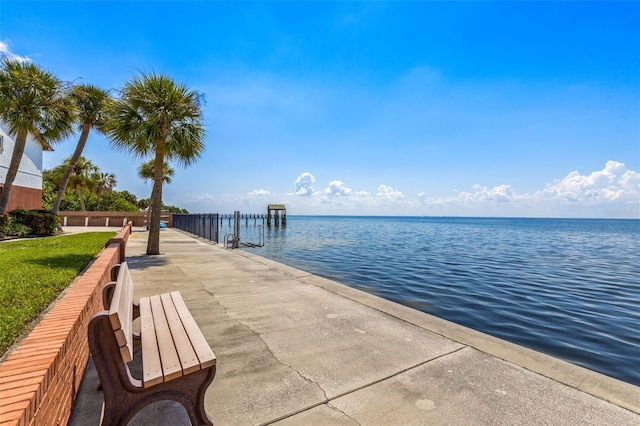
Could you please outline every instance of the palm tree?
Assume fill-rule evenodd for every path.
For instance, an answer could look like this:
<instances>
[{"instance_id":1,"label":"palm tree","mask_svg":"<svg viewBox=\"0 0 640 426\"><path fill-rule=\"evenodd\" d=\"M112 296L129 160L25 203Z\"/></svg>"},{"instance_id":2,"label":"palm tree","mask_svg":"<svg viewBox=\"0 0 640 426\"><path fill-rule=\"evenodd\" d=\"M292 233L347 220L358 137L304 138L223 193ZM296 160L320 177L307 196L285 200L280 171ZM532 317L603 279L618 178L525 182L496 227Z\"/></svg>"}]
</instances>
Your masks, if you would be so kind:
<instances>
[{"instance_id":1,"label":"palm tree","mask_svg":"<svg viewBox=\"0 0 640 426\"><path fill-rule=\"evenodd\" d=\"M62 164L42 173L44 178L45 173L48 175L51 181L54 185L56 189L56 194L60 186L61 182L67 168L65 164Z\"/></svg>"},{"instance_id":2,"label":"palm tree","mask_svg":"<svg viewBox=\"0 0 640 426\"><path fill-rule=\"evenodd\" d=\"M145 182L149 180L153 181L154 177L154 163L153 159L142 163L138 169L138 174ZM163 165L163 183L170 184L175 173L173 169L166 160Z\"/></svg>"},{"instance_id":3,"label":"palm tree","mask_svg":"<svg viewBox=\"0 0 640 426\"><path fill-rule=\"evenodd\" d=\"M153 181L154 175L154 163L153 159L142 163L138 169L138 174L144 181L151 180ZM172 180L174 173L174 169L170 167L169 163L165 161L163 165L163 177L162 179L163 183L170 184ZM150 217L151 209L149 208L147 213L147 228L150 223ZM149 206L147 204L147 209Z\"/></svg>"},{"instance_id":4,"label":"palm tree","mask_svg":"<svg viewBox=\"0 0 640 426\"><path fill-rule=\"evenodd\" d=\"M26 144L27 137L31 135L37 143L45 149L50 148L50 144L59 141L71 133L74 116L74 104L66 93L64 84L50 73L29 62L19 62L3 56L0 71L0 118L7 126L10 134L15 135L15 144L6 177L2 196L0 200L0 214L6 210L13 183L17 175Z\"/></svg>"},{"instance_id":5,"label":"palm tree","mask_svg":"<svg viewBox=\"0 0 640 426\"><path fill-rule=\"evenodd\" d=\"M110 98L108 92L96 87L92 85L77 85L72 88L70 95L77 107L78 112L77 119L80 130L80 136L74 152L70 159L58 190L56 200L52 208L53 213L58 213L63 197L75 166L82 153L87 141L91 129L95 128L100 131L100 126L102 123L105 106Z\"/></svg>"},{"instance_id":6,"label":"palm tree","mask_svg":"<svg viewBox=\"0 0 640 426\"><path fill-rule=\"evenodd\" d=\"M80 156L73 167L72 172L68 179L68 185L75 190L78 196L82 212L87 210L82 192L83 189L93 190L97 185L97 180L95 175L98 173L98 167L89 160L82 156ZM64 160L64 163L68 166L71 162L73 157L69 157Z\"/></svg>"},{"instance_id":7,"label":"palm tree","mask_svg":"<svg viewBox=\"0 0 640 426\"><path fill-rule=\"evenodd\" d=\"M101 195L105 192L111 192L115 187L117 183L115 175L112 173L107 173L99 172L93 175L96 182L97 206L96 208L99 212L100 208Z\"/></svg>"},{"instance_id":8,"label":"palm tree","mask_svg":"<svg viewBox=\"0 0 640 426\"><path fill-rule=\"evenodd\" d=\"M190 90L184 85L175 83L170 77L153 73L143 74L124 85L120 98L109 105L109 119L105 127L107 133L116 149L128 151L137 157L153 156L154 173L153 178L153 187L150 199L150 227L147 251L148 255L159 255L160 220L162 200L163 168L165 161L176 161L180 164L187 166L194 162L201 154L204 148L203 140L205 134L200 103L202 95Z\"/></svg>"}]
</instances>

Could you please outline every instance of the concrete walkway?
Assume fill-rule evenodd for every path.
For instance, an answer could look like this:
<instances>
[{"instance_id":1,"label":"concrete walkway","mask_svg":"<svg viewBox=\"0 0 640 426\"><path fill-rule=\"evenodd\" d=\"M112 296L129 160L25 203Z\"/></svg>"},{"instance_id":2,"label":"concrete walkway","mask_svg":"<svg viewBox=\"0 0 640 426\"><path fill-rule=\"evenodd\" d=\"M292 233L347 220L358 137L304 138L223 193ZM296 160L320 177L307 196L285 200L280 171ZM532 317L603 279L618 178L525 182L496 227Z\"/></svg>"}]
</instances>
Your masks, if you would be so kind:
<instances>
[{"instance_id":1,"label":"concrete walkway","mask_svg":"<svg viewBox=\"0 0 640 426\"><path fill-rule=\"evenodd\" d=\"M161 231L161 256L145 257L147 232L133 232L127 247L127 257L136 287L135 298L179 289L218 358L218 372L206 396L207 410L216 425L453 425L640 425L640 388L474 331L293 268L238 250L228 250L171 229ZM88 368L71 425L98 424L102 400L94 370ZM174 403L157 403L140 412L131 423L141 425L188 424L185 409Z\"/></svg>"}]
</instances>

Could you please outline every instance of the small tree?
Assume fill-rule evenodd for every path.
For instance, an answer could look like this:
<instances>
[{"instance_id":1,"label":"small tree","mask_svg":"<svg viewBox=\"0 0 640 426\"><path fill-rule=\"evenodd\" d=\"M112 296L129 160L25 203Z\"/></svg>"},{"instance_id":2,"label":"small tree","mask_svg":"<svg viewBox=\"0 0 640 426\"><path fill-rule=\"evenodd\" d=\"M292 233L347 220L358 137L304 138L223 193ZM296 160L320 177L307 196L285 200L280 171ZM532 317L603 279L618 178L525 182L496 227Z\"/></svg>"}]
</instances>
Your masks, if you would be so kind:
<instances>
[{"instance_id":1,"label":"small tree","mask_svg":"<svg viewBox=\"0 0 640 426\"><path fill-rule=\"evenodd\" d=\"M94 175L94 179L96 182L96 186L95 186L97 198L97 205L96 210L100 210L100 204L103 193L110 193L115 187L117 183L115 175L112 173L108 173L98 172Z\"/></svg>"},{"instance_id":2,"label":"small tree","mask_svg":"<svg viewBox=\"0 0 640 426\"><path fill-rule=\"evenodd\" d=\"M145 182L149 180L153 181L155 174L154 167L154 163L153 159L141 164L138 170L138 174ZM171 168L169 164L165 161L163 165L163 179L162 177L163 184L167 184L171 183L174 173L174 169ZM147 215L147 230L150 226L151 210L148 201L145 208L148 208Z\"/></svg>"},{"instance_id":3,"label":"small tree","mask_svg":"<svg viewBox=\"0 0 640 426\"><path fill-rule=\"evenodd\" d=\"M153 159L141 164L138 170L138 174L145 182L149 180L153 181L155 174L154 167L154 163ZM163 183L170 184L175 173L174 169L170 167L169 163L165 161L163 165L163 177L162 179Z\"/></svg>"},{"instance_id":4,"label":"small tree","mask_svg":"<svg viewBox=\"0 0 640 426\"><path fill-rule=\"evenodd\" d=\"M97 183L97 179L96 175L99 169L92 161L80 156L77 160L68 179L68 185L76 191L79 199L81 210L86 212L86 207L83 194L83 190L86 189L90 191L96 187ZM68 166L73 159L69 157L64 160L64 164ZM60 186L58 190L60 192Z\"/></svg>"}]
</instances>

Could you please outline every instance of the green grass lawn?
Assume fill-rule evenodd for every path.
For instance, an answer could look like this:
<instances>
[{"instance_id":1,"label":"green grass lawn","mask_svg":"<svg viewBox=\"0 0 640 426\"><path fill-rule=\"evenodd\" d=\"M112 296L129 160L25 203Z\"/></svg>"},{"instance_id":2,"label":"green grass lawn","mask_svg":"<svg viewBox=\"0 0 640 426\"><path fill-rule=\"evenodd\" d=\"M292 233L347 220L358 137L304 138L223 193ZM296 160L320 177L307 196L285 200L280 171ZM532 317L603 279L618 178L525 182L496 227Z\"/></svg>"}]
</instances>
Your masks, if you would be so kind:
<instances>
[{"instance_id":1,"label":"green grass lawn","mask_svg":"<svg viewBox=\"0 0 640 426\"><path fill-rule=\"evenodd\" d=\"M4 353L17 338L27 331L29 324L41 314L48 306L75 278L92 259L100 252L104 245L116 233L110 232L93 232L0 243L0 355Z\"/></svg>"}]
</instances>

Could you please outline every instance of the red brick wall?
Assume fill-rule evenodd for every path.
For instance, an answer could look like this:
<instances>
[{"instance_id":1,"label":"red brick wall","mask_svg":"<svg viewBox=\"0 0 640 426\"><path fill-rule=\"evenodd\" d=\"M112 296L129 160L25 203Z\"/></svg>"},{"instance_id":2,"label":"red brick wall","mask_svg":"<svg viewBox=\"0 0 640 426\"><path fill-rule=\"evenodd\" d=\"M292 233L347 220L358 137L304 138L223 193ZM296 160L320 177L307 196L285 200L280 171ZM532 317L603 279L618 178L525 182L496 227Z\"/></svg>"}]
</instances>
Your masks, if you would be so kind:
<instances>
[{"instance_id":1,"label":"red brick wall","mask_svg":"<svg viewBox=\"0 0 640 426\"><path fill-rule=\"evenodd\" d=\"M109 218L109 226L121 226L124 220L133 222L133 226L146 226L147 212L105 212L87 211L83 212L79 211L60 211L58 215L60 226L84 226L88 222L88 226L106 226L106 219ZM168 227L173 227L173 213L169 212L162 212L161 216L161 220L167 222ZM67 222L65 224L65 217Z\"/></svg>"},{"instance_id":2,"label":"red brick wall","mask_svg":"<svg viewBox=\"0 0 640 426\"><path fill-rule=\"evenodd\" d=\"M42 319L0 366L0 425L66 425L71 414L72 405L79 388L89 355L87 336L88 323L95 313L102 310L101 292L103 287L110 281L110 271L112 266L119 262L119 243L113 243L108 245L90 266L70 287L68 291ZM131 231L130 225L121 230L115 237L127 241Z\"/></svg>"},{"instance_id":3,"label":"red brick wall","mask_svg":"<svg viewBox=\"0 0 640 426\"><path fill-rule=\"evenodd\" d=\"M42 191L39 189L30 188L13 185L11 190L10 197L6 211L10 211L17 208L32 209L42 209ZM4 189L2 184L0 184L0 193Z\"/></svg>"}]
</instances>

